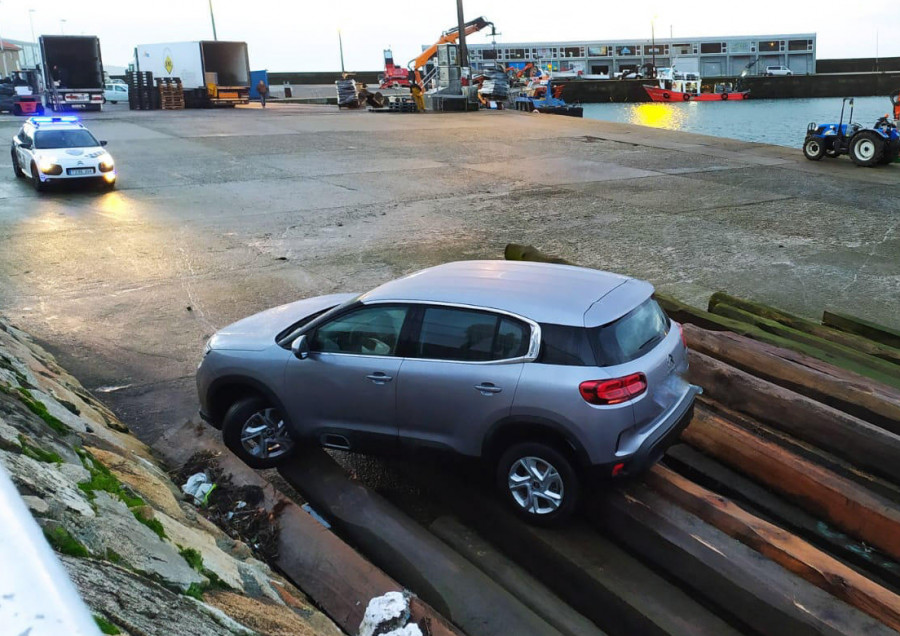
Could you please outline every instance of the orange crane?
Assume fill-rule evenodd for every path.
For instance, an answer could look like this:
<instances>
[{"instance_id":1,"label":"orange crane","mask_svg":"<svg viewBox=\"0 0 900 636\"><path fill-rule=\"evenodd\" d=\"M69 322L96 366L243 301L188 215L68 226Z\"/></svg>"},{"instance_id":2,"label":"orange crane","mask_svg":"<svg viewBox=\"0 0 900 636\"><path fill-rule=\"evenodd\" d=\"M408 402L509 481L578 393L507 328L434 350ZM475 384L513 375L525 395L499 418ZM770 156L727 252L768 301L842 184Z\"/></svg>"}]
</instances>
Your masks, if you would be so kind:
<instances>
[{"instance_id":1,"label":"orange crane","mask_svg":"<svg viewBox=\"0 0 900 636\"><path fill-rule=\"evenodd\" d=\"M459 31L458 27L444 32L437 42L426 49L418 56L409 62L408 67L410 71L415 77L415 83L422 87L422 79L420 71L430 59L436 55L438 46L442 44L455 43L459 37ZM489 26L494 27L493 23L480 17L465 23L464 28L466 36L477 32Z\"/></svg>"}]
</instances>

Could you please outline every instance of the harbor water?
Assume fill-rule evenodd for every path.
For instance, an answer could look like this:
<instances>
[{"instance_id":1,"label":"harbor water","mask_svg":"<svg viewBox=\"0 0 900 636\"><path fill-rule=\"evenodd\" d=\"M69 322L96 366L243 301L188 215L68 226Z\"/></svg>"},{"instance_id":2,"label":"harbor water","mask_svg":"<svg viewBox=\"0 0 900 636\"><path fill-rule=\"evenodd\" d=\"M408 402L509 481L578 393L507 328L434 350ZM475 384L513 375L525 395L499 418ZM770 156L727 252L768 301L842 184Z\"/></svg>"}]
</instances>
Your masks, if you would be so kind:
<instances>
[{"instance_id":1,"label":"harbor water","mask_svg":"<svg viewBox=\"0 0 900 636\"><path fill-rule=\"evenodd\" d=\"M584 104L583 116L587 118L627 123L762 143L798 148L802 145L808 123L837 123L840 117L842 100L838 98L818 98L814 99L795 99L670 103L612 103ZM877 118L891 112L892 107L887 97L864 97L855 99L853 121L867 127L872 126ZM849 105L845 112L845 122L849 111Z\"/></svg>"}]
</instances>

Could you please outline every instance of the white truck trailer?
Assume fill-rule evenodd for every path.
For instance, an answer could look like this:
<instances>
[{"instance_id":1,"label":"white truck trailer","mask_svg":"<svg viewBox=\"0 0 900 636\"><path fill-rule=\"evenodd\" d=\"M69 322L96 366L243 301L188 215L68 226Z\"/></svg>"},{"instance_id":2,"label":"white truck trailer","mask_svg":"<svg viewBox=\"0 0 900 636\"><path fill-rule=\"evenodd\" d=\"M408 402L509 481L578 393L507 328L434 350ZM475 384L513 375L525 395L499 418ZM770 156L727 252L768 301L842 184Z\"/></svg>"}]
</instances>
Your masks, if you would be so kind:
<instances>
[{"instance_id":1,"label":"white truck trailer","mask_svg":"<svg viewBox=\"0 0 900 636\"><path fill-rule=\"evenodd\" d=\"M56 111L80 108L87 110L101 110L102 106L104 85L103 71L99 39L95 36L69 36L41 35L39 39L44 89L44 101L47 106Z\"/></svg>"},{"instance_id":2,"label":"white truck trailer","mask_svg":"<svg viewBox=\"0 0 900 636\"><path fill-rule=\"evenodd\" d=\"M250 81L250 68L246 42L210 41L183 42L138 45L135 50L136 70L140 72L152 72L154 78L179 78L182 82L186 107L232 106L249 103Z\"/></svg>"}]
</instances>

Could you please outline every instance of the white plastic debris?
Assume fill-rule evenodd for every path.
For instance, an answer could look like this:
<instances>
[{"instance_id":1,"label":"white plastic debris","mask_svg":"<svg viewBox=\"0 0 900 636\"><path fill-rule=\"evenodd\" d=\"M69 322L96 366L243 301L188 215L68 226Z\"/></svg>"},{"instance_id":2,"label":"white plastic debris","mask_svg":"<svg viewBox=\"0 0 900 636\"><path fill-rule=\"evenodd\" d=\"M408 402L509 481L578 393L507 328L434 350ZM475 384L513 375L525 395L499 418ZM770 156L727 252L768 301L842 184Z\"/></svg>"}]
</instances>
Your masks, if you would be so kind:
<instances>
[{"instance_id":1,"label":"white plastic debris","mask_svg":"<svg viewBox=\"0 0 900 636\"><path fill-rule=\"evenodd\" d=\"M210 481L208 475L204 472L193 474L182 487L183 492L189 496L193 497L195 505L199 506L207 504L209 495L215 489L216 484Z\"/></svg>"},{"instance_id":2,"label":"white plastic debris","mask_svg":"<svg viewBox=\"0 0 900 636\"><path fill-rule=\"evenodd\" d=\"M389 592L381 596L372 598L368 603L364 617L359 629L359 636L416 636L422 636L420 629L415 625L406 625L410 617L409 600L407 596L400 592Z\"/></svg>"}]
</instances>

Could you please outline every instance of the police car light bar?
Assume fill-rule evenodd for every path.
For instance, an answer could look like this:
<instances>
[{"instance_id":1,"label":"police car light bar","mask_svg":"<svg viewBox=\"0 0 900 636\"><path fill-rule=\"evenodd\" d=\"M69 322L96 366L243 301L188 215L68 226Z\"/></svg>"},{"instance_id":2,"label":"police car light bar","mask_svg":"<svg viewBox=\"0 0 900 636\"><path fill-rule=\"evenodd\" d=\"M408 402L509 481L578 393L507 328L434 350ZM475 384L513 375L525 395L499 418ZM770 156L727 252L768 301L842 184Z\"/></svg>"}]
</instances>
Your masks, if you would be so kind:
<instances>
[{"instance_id":1,"label":"police car light bar","mask_svg":"<svg viewBox=\"0 0 900 636\"><path fill-rule=\"evenodd\" d=\"M35 124L50 123L79 123L80 119L76 116L65 116L53 117L37 116L30 118L30 121Z\"/></svg>"}]
</instances>

